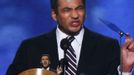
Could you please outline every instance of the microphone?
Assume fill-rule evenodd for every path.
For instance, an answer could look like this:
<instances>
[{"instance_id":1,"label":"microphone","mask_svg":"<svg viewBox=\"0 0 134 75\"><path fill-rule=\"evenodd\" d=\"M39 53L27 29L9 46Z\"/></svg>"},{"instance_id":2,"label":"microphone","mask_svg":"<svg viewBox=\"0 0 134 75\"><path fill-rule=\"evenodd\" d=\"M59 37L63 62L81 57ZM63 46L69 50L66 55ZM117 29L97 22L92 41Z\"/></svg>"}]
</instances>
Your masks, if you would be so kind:
<instances>
[{"instance_id":1,"label":"microphone","mask_svg":"<svg viewBox=\"0 0 134 75\"><path fill-rule=\"evenodd\" d=\"M64 58L59 61L59 66L61 66L63 70L63 73L65 73L65 69L67 69L68 63L68 62L67 58L65 54L66 54L67 50L71 44L71 43L74 39L74 37L70 36L72 37L69 36L61 40L60 45L60 46L64 51Z\"/></svg>"},{"instance_id":2,"label":"microphone","mask_svg":"<svg viewBox=\"0 0 134 75\"><path fill-rule=\"evenodd\" d=\"M66 64L66 69L68 65L67 59L63 58L59 61L59 66L63 69Z\"/></svg>"},{"instance_id":3,"label":"microphone","mask_svg":"<svg viewBox=\"0 0 134 75\"><path fill-rule=\"evenodd\" d=\"M69 37L69 36L61 40L60 46L63 50L67 50L71 44L71 43L74 39L74 37L73 36Z\"/></svg>"},{"instance_id":4,"label":"microphone","mask_svg":"<svg viewBox=\"0 0 134 75\"><path fill-rule=\"evenodd\" d=\"M65 38L61 40L60 46L63 50L67 50L69 47L69 42L67 38Z\"/></svg>"}]
</instances>

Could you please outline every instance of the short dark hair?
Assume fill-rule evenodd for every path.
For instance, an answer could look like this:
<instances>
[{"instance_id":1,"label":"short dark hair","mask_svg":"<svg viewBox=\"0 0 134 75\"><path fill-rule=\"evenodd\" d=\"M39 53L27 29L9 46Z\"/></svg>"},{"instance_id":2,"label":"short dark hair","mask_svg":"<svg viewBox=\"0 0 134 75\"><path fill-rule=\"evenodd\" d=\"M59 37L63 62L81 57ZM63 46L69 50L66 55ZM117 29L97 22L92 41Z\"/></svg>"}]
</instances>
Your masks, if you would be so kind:
<instances>
[{"instance_id":1,"label":"short dark hair","mask_svg":"<svg viewBox=\"0 0 134 75\"><path fill-rule=\"evenodd\" d=\"M43 56L47 56L49 60L51 59L49 54L42 54L41 59Z\"/></svg>"},{"instance_id":2,"label":"short dark hair","mask_svg":"<svg viewBox=\"0 0 134 75\"><path fill-rule=\"evenodd\" d=\"M58 7L58 0L51 0L50 4L51 2L51 9L55 9L53 10L56 11ZM86 4L86 2L85 4L86 0L82 0L84 5Z\"/></svg>"}]
</instances>

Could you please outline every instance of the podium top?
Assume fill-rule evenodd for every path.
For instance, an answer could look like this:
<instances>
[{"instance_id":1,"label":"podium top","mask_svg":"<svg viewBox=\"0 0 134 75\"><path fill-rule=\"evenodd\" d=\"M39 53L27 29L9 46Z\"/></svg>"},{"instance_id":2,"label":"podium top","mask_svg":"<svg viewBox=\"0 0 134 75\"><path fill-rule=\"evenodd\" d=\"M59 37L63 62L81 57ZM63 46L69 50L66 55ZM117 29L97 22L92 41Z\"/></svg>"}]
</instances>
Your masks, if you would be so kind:
<instances>
[{"instance_id":1,"label":"podium top","mask_svg":"<svg viewBox=\"0 0 134 75\"><path fill-rule=\"evenodd\" d=\"M33 69L29 69L18 74L21 75L58 75L56 73L51 71L45 70L41 68L31 68Z\"/></svg>"}]
</instances>

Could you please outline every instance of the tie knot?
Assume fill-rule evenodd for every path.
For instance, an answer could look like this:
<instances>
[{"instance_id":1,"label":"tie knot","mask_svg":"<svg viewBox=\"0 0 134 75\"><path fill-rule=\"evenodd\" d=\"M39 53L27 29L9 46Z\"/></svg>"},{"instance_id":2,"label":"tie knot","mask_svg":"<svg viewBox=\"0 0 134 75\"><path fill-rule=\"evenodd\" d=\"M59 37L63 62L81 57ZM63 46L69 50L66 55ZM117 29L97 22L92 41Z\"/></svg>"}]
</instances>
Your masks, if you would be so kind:
<instances>
[{"instance_id":1,"label":"tie knot","mask_svg":"<svg viewBox=\"0 0 134 75\"><path fill-rule=\"evenodd\" d=\"M72 36L68 38L69 43L70 43L75 39L74 36Z\"/></svg>"}]
</instances>

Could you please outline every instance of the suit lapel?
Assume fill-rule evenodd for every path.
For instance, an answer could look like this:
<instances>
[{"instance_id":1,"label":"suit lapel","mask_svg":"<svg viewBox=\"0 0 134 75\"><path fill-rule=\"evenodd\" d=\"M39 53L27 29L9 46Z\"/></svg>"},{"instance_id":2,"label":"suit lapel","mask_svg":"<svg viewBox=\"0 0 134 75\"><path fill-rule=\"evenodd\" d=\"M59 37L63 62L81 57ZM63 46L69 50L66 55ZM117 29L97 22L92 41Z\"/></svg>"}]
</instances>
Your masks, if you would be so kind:
<instances>
[{"instance_id":1,"label":"suit lapel","mask_svg":"<svg viewBox=\"0 0 134 75\"><path fill-rule=\"evenodd\" d=\"M94 53L95 42L94 41L94 37L92 36L95 36L91 34L93 33L91 32L87 29L85 27L85 30L82 44L81 52L79 61L78 66L78 72L83 73L86 69L88 62L86 61L89 61L88 58L89 60L92 54L93 51Z\"/></svg>"},{"instance_id":2,"label":"suit lapel","mask_svg":"<svg viewBox=\"0 0 134 75\"><path fill-rule=\"evenodd\" d=\"M51 65L52 63L51 67L54 69L56 69L58 62L59 62L58 57L58 51L57 46L56 33L56 29L55 29L49 34L48 35L48 43L50 47L48 48L50 49L49 52L51 59Z\"/></svg>"}]
</instances>

